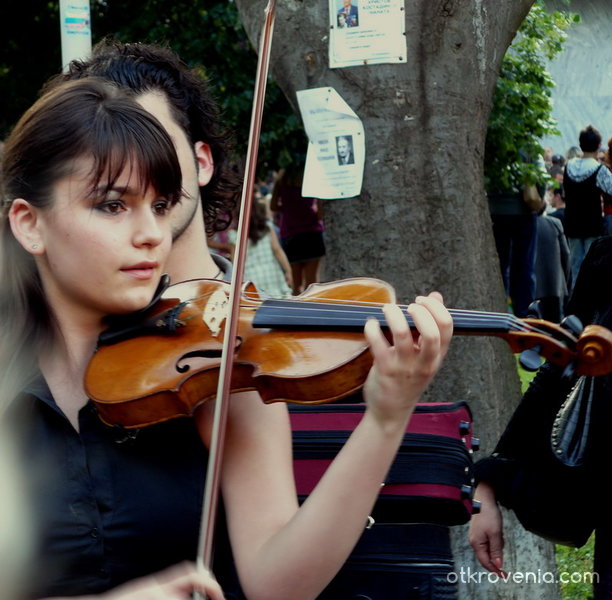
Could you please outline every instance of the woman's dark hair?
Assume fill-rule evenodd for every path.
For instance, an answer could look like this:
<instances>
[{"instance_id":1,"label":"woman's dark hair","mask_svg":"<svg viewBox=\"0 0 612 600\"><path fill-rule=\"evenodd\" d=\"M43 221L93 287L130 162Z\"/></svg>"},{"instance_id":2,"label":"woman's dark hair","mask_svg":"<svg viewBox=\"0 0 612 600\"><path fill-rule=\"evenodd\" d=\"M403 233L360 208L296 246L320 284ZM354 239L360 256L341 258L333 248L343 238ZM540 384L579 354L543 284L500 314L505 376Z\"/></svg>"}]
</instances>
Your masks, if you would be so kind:
<instances>
[{"instance_id":1,"label":"woman's dark hair","mask_svg":"<svg viewBox=\"0 0 612 600\"><path fill-rule=\"evenodd\" d=\"M91 192L101 187L111 187L126 168L134 169L143 190L150 187L174 204L180 199L182 190L181 170L173 142L160 123L115 84L96 78L60 84L45 94L21 117L4 145L2 165L2 204L0 230L0 279L3 283L0 293L0 390L4 375L23 364L27 365L25 371L30 373L35 369L37 353L55 336L54 320L45 297L33 256L24 250L12 233L9 218L11 203L17 198L24 199L36 208L44 209L53 203L53 186L61 179L70 175L85 159L91 162Z\"/></svg>"},{"instance_id":2,"label":"woman's dark hair","mask_svg":"<svg viewBox=\"0 0 612 600\"><path fill-rule=\"evenodd\" d=\"M250 219L249 230L249 238L252 243L255 244L263 238L269 231L269 224L266 203L261 200L255 199L253 203Z\"/></svg>"},{"instance_id":3,"label":"woman's dark hair","mask_svg":"<svg viewBox=\"0 0 612 600\"><path fill-rule=\"evenodd\" d=\"M232 214L240 198L241 180L230 164L230 134L222 128L220 110L209 89L207 83L197 70L188 68L170 48L152 44L124 43L108 38L95 45L90 59L70 63L67 71L48 83L47 87L61 81L97 76L112 81L135 94L159 91L163 93L168 100L173 117L185 132L192 146L199 140L209 145L214 165L214 172L209 183L199 189L204 212L206 230L210 233L226 229L232 221L227 216Z\"/></svg>"}]
</instances>

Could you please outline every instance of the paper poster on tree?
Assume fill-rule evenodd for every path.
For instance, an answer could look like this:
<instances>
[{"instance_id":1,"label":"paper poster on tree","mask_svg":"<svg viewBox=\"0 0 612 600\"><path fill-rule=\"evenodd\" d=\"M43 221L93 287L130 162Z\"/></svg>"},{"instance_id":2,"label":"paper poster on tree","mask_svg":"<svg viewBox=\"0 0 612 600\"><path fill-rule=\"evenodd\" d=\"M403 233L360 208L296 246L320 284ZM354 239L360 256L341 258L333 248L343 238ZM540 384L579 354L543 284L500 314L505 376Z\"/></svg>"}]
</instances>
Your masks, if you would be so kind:
<instances>
[{"instance_id":1,"label":"paper poster on tree","mask_svg":"<svg viewBox=\"0 0 612 600\"><path fill-rule=\"evenodd\" d=\"M329 0L330 33L329 54L330 69L368 64L397 63L406 62L405 11L404 0Z\"/></svg>"},{"instance_id":2,"label":"paper poster on tree","mask_svg":"<svg viewBox=\"0 0 612 600\"><path fill-rule=\"evenodd\" d=\"M365 158L365 144L363 123L341 96L332 87L298 90L297 98L304 125L309 141L303 180L302 196L326 199L349 198L359 195L361 191Z\"/></svg>"}]
</instances>

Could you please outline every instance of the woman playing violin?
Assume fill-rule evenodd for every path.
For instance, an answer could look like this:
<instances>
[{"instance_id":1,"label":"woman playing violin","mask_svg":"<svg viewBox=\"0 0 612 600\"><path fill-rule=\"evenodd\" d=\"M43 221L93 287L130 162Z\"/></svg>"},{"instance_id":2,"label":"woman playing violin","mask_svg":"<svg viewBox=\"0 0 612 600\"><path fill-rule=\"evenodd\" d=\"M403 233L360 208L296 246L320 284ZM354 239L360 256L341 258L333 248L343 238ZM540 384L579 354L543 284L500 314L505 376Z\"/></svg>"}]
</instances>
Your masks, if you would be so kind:
<instances>
[{"instance_id":1,"label":"woman playing violin","mask_svg":"<svg viewBox=\"0 0 612 600\"><path fill-rule=\"evenodd\" d=\"M41 558L32 574L32 598L103 595L109 599L188 598L194 589L207 594L214 600L224 597L214 578L181 561L194 559L206 452L211 426L212 403L205 404L192 419L180 419L125 435L101 424L83 389L83 375L107 315L131 313L150 303L170 253L172 211L182 192L181 170L172 140L157 120L113 85L93 78L56 86L40 98L18 123L5 145L3 168L2 281L2 376L19 373L18 396L3 413L4 419L18 419L24 429L24 464L32 475ZM368 322L365 334L375 361L363 390L368 405L363 419L309 500L299 509L292 476L291 443L286 407L253 401L253 393L232 395L221 486L231 542L241 583L248 598L314 598L338 570L359 537L417 400L441 365L452 334L452 321L438 294L418 298L408 309L419 331L413 336L399 307L384 308L393 339L389 343L376 322ZM4 385L4 398L13 398L15 390Z\"/></svg>"}]
</instances>

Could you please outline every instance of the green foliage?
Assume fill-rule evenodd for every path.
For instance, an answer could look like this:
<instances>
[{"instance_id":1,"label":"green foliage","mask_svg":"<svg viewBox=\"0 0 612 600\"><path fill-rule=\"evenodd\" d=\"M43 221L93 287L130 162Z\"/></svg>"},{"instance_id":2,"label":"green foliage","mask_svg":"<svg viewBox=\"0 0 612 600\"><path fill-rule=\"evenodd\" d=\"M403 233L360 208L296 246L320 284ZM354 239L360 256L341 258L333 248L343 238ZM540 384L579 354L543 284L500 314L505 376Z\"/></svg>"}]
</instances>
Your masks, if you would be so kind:
<instances>
[{"instance_id":1,"label":"green foliage","mask_svg":"<svg viewBox=\"0 0 612 600\"><path fill-rule=\"evenodd\" d=\"M91 15L96 38L105 33L113 33L119 40L165 43L171 46L188 65L199 70L209 81L223 109L225 120L234 130L237 143L236 148L238 155L245 155L250 123L257 58L245 34L234 2L226 0L146 0L140 3L129 0L94 0L97 12ZM299 117L294 114L279 88L269 79L267 90L259 153L259 162L262 172L287 165L298 154L304 150L306 142Z\"/></svg>"},{"instance_id":2,"label":"green foliage","mask_svg":"<svg viewBox=\"0 0 612 600\"><path fill-rule=\"evenodd\" d=\"M594 548L594 536L591 536L586 545L580 549L576 549L564 546L556 546L556 558L558 573L563 574L563 578L568 581L561 585L561 600L592 600L593 596L593 589L591 577L596 575L593 572Z\"/></svg>"},{"instance_id":3,"label":"green foliage","mask_svg":"<svg viewBox=\"0 0 612 600\"><path fill-rule=\"evenodd\" d=\"M534 159L543 152L539 140L545 136L559 134L552 116L551 92L555 85L546 68L546 63L562 51L567 29L572 23L579 22L579 15L564 11L547 12L542 0L537 0L521 26L503 61L494 95L485 148L485 185L488 190L504 191L519 188L524 182L535 183L544 183L542 175L534 164L525 158Z\"/></svg>"},{"instance_id":4,"label":"green foliage","mask_svg":"<svg viewBox=\"0 0 612 600\"><path fill-rule=\"evenodd\" d=\"M43 82L61 68L60 36L58 2L45 0L32 0L27 3L10 1L0 2L0 34L2 41L0 45L0 139L4 139L17 119L36 98L38 90Z\"/></svg>"},{"instance_id":5,"label":"green foliage","mask_svg":"<svg viewBox=\"0 0 612 600\"><path fill-rule=\"evenodd\" d=\"M156 42L170 45L188 65L199 70L209 81L223 109L225 119L235 133L237 155L245 155L249 128L257 57L245 34L234 1L223 0L91 0L92 33L93 43L110 34L123 41ZM0 8L0 26L4 45L0 50L0 136L4 137L22 112L32 103L45 80L59 71L61 64L58 0L32 0L28 3L4 2ZM304 152L306 140L299 117L294 114L284 96L273 81L269 81L266 99L259 156L263 171L285 166L297 155ZM43 51L39 53L31 52L34 37Z\"/></svg>"}]
</instances>

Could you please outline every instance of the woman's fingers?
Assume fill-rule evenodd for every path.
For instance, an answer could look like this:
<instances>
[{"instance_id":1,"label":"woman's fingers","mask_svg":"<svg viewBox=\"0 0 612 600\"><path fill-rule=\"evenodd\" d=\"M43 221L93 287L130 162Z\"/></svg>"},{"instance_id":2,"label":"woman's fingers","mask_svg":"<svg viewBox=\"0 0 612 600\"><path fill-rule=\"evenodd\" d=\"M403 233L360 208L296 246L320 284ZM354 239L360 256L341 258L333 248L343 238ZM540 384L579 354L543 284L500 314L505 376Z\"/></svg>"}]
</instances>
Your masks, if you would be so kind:
<instances>
[{"instance_id":1,"label":"woman's fingers","mask_svg":"<svg viewBox=\"0 0 612 600\"><path fill-rule=\"evenodd\" d=\"M406 309L414 324L415 332L411 330L405 315L398 306L389 304L382 307L387 324L391 332L390 343L382 333L377 323L374 319L366 325L366 338L376 359L393 356L402 363L411 360L417 351L423 361L435 360L439 353L444 356L452 337L453 325L452 318L443 304L441 295L435 292L426 297L420 296ZM393 354L389 351L393 348Z\"/></svg>"},{"instance_id":2,"label":"woman's fingers","mask_svg":"<svg viewBox=\"0 0 612 600\"><path fill-rule=\"evenodd\" d=\"M198 592L209 597L212 600L223 600L224 596L221 587L208 570L204 569L197 569L190 563L182 563L161 574L158 580L166 593L177 595L182 598L191 598L192 592Z\"/></svg>"},{"instance_id":3,"label":"woman's fingers","mask_svg":"<svg viewBox=\"0 0 612 600\"><path fill-rule=\"evenodd\" d=\"M220 586L208 570L199 570L190 562L175 565L154 575L135 580L117 588L106 595L109 600L190 600L194 592L198 592L210 600L224 600L225 597Z\"/></svg>"},{"instance_id":4,"label":"woman's fingers","mask_svg":"<svg viewBox=\"0 0 612 600\"><path fill-rule=\"evenodd\" d=\"M432 292L428 297L420 296L415 299L415 305L425 307L435 322L437 331L437 337L439 335L440 347L445 355L453 334L453 320L450 314L444 305L442 297L438 292ZM418 322L416 327L421 331ZM431 322L427 320L428 325Z\"/></svg>"},{"instance_id":5,"label":"woman's fingers","mask_svg":"<svg viewBox=\"0 0 612 600\"><path fill-rule=\"evenodd\" d=\"M440 294L434 293L426 297L420 297L408 307L407 314L395 305L384 305L383 310L385 319L390 331L385 337L377 320L371 320L366 324L365 333L373 358L373 367L364 386L364 395L371 408L375 408L379 414L387 416L411 409L438 370L445 355L452 335L452 318L444 306Z\"/></svg>"}]
</instances>

